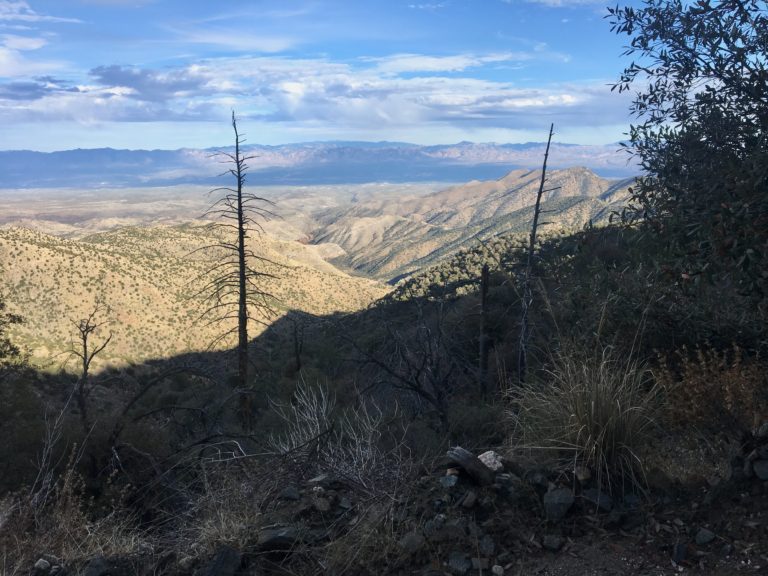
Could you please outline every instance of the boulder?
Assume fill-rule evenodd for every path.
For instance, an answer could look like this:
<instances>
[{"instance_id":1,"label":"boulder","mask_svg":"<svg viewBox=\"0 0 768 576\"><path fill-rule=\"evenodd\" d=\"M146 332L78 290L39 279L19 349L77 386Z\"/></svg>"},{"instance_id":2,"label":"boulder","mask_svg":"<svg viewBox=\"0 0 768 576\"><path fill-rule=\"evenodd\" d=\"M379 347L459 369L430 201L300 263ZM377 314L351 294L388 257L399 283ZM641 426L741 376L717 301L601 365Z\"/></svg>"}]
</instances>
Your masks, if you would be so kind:
<instances>
[{"instance_id":1,"label":"boulder","mask_svg":"<svg viewBox=\"0 0 768 576\"><path fill-rule=\"evenodd\" d=\"M447 456L449 461L462 469L481 486L489 485L493 483L495 479L495 474L490 468L469 451L459 446L448 449Z\"/></svg>"},{"instance_id":2,"label":"boulder","mask_svg":"<svg viewBox=\"0 0 768 576\"><path fill-rule=\"evenodd\" d=\"M204 566L195 571L195 576L234 576L240 568L242 561L242 556L240 552L230 546L223 545L218 548L216 553L210 561Z\"/></svg>"},{"instance_id":3,"label":"boulder","mask_svg":"<svg viewBox=\"0 0 768 576\"><path fill-rule=\"evenodd\" d=\"M504 470L504 465L502 457L494 451L490 450L479 455L478 458L483 464L491 470L495 472L500 472Z\"/></svg>"},{"instance_id":4,"label":"boulder","mask_svg":"<svg viewBox=\"0 0 768 576\"><path fill-rule=\"evenodd\" d=\"M562 487L551 490L544 495L543 502L547 519L556 522L564 518L574 503L574 497L573 493L570 489Z\"/></svg>"}]
</instances>

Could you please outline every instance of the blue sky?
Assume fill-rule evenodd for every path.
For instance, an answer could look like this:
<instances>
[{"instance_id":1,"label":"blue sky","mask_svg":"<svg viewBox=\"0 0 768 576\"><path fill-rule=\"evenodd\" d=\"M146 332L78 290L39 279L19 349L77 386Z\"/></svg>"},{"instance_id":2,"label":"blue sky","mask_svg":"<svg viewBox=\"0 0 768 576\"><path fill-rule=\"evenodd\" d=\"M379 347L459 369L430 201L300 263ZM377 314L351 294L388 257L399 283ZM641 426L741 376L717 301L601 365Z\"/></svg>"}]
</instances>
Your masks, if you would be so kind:
<instances>
[{"instance_id":1,"label":"blue sky","mask_svg":"<svg viewBox=\"0 0 768 576\"><path fill-rule=\"evenodd\" d=\"M626 39L611 33L603 0L227 0L0 0L0 149L54 150L103 147L148 149L230 145L233 136L227 119L234 108L250 143L271 144L319 140L390 140L429 144L459 142L520 142L545 140L550 121L555 123L559 141L586 144L606 144L621 140L629 125L628 96L610 92L610 85L628 62L620 56Z\"/></svg>"}]
</instances>

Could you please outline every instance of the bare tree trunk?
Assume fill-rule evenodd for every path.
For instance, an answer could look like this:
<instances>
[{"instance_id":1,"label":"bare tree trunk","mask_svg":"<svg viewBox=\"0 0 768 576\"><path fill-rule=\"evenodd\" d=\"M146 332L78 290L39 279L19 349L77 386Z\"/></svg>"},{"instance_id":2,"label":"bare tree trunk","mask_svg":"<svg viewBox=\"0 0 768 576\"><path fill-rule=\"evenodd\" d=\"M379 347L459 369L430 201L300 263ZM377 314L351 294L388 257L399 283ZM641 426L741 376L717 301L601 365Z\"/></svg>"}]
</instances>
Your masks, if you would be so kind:
<instances>
[{"instance_id":1,"label":"bare tree trunk","mask_svg":"<svg viewBox=\"0 0 768 576\"><path fill-rule=\"evenodd\" d=\"M481 303L480 326L479 349L479 375L481 392L484 398L487 397L488 391L487 379L488 377L488 363L489 349L488 344L489 338L487 333L488 329L487 324L488 320L487 315L487 304L489 277L489 268L487 264L482 266L481 276Z\"/></svg>"},{"instance_id":2,"label":"bare tree trunk","mask_svg":"<svg viewBox=\"0 0 768 576\"><path fill-rule=\"evenodd\" d=\"M518 377L520 384L525 382L528 363L528 343L530 335L529 316L529 311L533 301L531 285L531 278L533 266L535 245L541 210L541 200L545 190L547 164L551 141L553 134L554 124L551 124L543 163L540 185L537 194L532 225L530 234L526 265L522 285L522 297L521 326L518 355Z\"/></svg>"},{"instance_id":3,"label":"bare tree trunk","mask_svg":"<svg viewBox=\"0 0 768 576\"><path fill-rule=\"evenodd\" d=\"M240 151L240 141L234 111L232 117L232 124L235 135L235 163L237 186L237 213L238 241L237 245L238 257L238 384L241 391L241 402L248 384L248 329L247 284L246 239L246 226L243 199L243 186L244 182L243 161Z\"/></svg>"}]
</instances>

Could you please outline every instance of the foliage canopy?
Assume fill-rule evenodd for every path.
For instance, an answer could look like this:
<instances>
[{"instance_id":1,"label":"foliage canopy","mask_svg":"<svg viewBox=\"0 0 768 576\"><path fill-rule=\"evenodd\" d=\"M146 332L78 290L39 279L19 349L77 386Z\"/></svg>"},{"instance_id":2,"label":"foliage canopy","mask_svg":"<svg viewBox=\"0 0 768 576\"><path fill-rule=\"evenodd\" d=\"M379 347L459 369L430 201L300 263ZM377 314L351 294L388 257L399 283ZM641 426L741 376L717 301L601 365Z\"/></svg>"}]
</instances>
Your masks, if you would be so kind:
<instances>
[{"instance_id":1,"label":"foliage canopy","mask_svg":"<svg viewBox=\"0 0 768 576\"><path fill-rule=\"evenodd\" d=\"M666 241L673 270L681 281L699 281L703 276L728 285L765 303L768 298L768 101L768 3L756 0L645 0L641 8L610 8L612 29L631 38L625 54L637 58L624 71L614 89L621 92L637 88L631 108L638 122L630 127L631 151L638 157L645 174L634 187L629 214L642 219Z\"/></svg>"}]
</instances>

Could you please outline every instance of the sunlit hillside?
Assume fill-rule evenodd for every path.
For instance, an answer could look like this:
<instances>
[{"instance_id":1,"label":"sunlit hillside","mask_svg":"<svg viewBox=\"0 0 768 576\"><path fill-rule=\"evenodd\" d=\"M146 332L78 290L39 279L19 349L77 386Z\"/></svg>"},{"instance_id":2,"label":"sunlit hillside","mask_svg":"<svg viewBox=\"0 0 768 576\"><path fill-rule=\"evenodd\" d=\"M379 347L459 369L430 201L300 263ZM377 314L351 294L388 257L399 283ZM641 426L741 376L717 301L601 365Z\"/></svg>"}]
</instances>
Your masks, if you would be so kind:
<instances>
[{"instance_id":1,"label":"sunlit hillside","mask_svg":"<svg viewBox=\"0 0 768 576\"><path fill-rule=\"evenodd\" d=\"M198 250L216 242L220 232L205 223L168 227L129 227L85 237L81 240L69 240L22 228L13 227L0 230L0 289L26 319L15 335L19 343L29 348L35 360L55 368L68 360L67 345L76 335L75 322L89 314L99 302L106 310L98 319L104 324L100 337L113 333L112 341L101 357L102 362L118 363L172 355L186 351L201 350L232 325L209 324L207 318L199 319L204 304L195 295L203 284L206 270L223 255L215 250ZM273 296L274 315L262 318L267 324L292 309L318 314L358 310L386 293L386 288L370 280L352 277L340 272L324 261L312 247L259 235L252 239L254 252L272 262L256 264L275 278L266 279L263 288ZM257 335L263 326L255 322L250 330Z\"/></svg>"}]
</instances>

